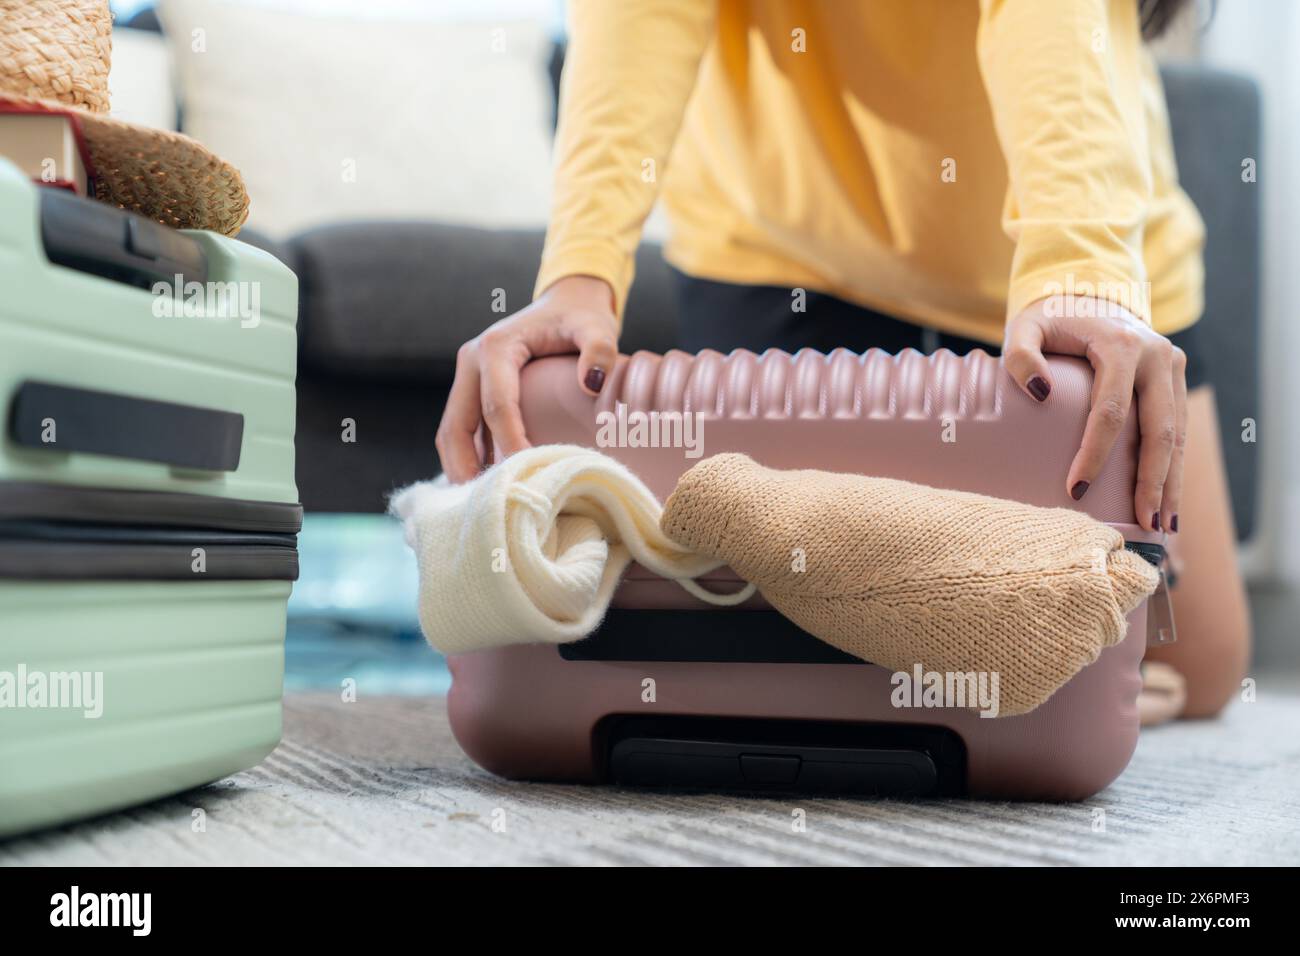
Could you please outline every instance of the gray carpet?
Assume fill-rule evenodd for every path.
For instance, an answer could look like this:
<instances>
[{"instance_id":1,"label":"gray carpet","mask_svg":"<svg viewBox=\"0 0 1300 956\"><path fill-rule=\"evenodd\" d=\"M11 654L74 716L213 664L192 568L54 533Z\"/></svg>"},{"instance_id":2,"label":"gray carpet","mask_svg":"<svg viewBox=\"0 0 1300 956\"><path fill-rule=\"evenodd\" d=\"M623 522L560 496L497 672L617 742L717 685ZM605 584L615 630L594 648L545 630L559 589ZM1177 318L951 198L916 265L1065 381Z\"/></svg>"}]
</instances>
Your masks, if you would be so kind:
<instances>
[{"instance_id":1,"label":"gray carpet","mask_svg":"<svg viewBox=\"0 0 1300 956\"><path fill-rule=\"evenodd\" d=\"M213 785L132 811L0 844L0 864L158 864L162 865L353 864L1070 864L1298 864L1300 855L1300 690L1295 683L1261 681L1257 703L1236 703L1221 721L1170 725L1145 732L1130 768L1111 788L1086 803L1073 805L770 799L658 795L604 788L519 784L498 780L470 763L448 732L442 699L376 698L345 705L332 696L294 694L286 699L285 742L261 766ZM191 832L192 810L206 812L206 832ZM807 824L800 833L791 825L799 810Z\"/></svg>"}]
</instances>

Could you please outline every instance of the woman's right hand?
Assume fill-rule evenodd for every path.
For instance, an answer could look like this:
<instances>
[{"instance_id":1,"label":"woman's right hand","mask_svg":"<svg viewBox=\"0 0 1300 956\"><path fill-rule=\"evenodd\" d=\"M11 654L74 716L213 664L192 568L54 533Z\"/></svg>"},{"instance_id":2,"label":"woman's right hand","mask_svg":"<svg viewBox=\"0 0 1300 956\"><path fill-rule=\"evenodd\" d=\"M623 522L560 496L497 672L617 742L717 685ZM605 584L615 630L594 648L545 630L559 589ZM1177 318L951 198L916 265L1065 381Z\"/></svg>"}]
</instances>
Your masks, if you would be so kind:
<instances>
[{"instance_id":1,"label":"woman's right hand","mask_svg":"<svg viewBox=\"0 0 1300 956\"><path fill-rule=\"evenodd\" d=\"M611 287L603 280L588 276L569 276L557 281L529 306L495 323L459 349L454 379L435 441L445 473L454 484L468 481L490 462L494 440L506 456L529 446L519 405L519 378L521 369L531 358L578 351L577 384L592 396L600 391L617 358L617 324ZM482 424L482 456L474 439Z\"/></svg>"},{"instance_id":2,"label":"woman's right hand","mask_svg":"<svg viewBox=\"0 0 1300 956\"><path fill-rule=\"evenodd\" d=\"M1083 356L1095 369L1090 410L1079 447L1065 479L1065 489L1075 501L1080 500L1100 473L1128 419L1135 390L1140 443L1134 505L1138 525L1147 530L1177 532L1187 424L1186 354L1121 305L1102 299L1048 297L1032 303L1007 323L1003 348L1003 364L1023 389L1038 402L1047 402L1053 381L1044 352Z\"/></svg>"}]
</instances>

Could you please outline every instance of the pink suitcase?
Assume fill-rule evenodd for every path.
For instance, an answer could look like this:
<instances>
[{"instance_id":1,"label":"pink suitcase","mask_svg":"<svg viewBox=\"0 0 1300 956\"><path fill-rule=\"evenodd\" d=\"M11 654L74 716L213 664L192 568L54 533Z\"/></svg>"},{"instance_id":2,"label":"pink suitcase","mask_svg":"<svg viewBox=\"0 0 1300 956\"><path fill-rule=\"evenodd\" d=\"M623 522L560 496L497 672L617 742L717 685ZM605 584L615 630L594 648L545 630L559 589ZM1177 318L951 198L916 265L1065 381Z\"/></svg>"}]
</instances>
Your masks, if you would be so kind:
<instances>
[{"instance_id":1,"label":"pink suitcase","mask_svg":"<svg viewBox=\"0 0 1300 956\"><path fill-rule=\"evenodd\" d=\"M842 654L796 628L757 597L737 608L713 608L633 564L599 632L568 646L527 645L451 657L450 723L461 746L479 765L506 778L695 788L1027 799L1082 799L1104 788L1122 772L1132 755L1138 732L1139 667L1148 635L1146 604L1132 612L1127 635L1029 715L985 719L971 710L894 707L889 671ZM945 350L934 353L766 352L636 354L621 358L597 400L583 394L576 384L575 357L535 360L524 369L521 399L527 433L534 443L571 443L598 448L598 413L667 412L700 412L703 456L738 450L773 468L812 468L892 477L1052 506L1079 508L1121 530L1130 546L1157 564L1163 559L1162 538L1135 525L1132 501L1137 445L1135 416L1081 503L1064 492L1066 470L1079 444L1089 404L1092 371L1083 360L1052 357L1053 396L1042 406L1025 396L995 358L977 350L961 358ZM663 500L694 461L683 448L600 447L629 467ZM735 589L735 576L725 569L710 575L713 590Z\"/></svg>"}]
</instances>

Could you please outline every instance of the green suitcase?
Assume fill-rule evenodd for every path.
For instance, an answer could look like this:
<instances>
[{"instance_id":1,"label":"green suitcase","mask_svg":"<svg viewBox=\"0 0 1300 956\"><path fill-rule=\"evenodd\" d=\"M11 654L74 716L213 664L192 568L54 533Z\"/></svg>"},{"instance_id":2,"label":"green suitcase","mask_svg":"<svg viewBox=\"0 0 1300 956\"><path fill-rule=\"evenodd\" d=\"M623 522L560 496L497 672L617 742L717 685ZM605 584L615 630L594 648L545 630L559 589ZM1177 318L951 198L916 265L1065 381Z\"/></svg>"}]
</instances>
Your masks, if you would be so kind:
<instances>
[{"instance_id":1,"label":"green suitcase","mask_svg":"<svg viewBox=\"0 0 1300 956\"><path fill-rule=\"evenodd\" d=\"M296 535L302 516L294 480L297 279L289 269L259 249L215 234L173 230L120 210L31 182L0 158L0 391L7 406L0 449L0 836L60 823L186 790L253 765L276 747L280 737L286 603L297 571Z\"/></svg>"}]
</instances>

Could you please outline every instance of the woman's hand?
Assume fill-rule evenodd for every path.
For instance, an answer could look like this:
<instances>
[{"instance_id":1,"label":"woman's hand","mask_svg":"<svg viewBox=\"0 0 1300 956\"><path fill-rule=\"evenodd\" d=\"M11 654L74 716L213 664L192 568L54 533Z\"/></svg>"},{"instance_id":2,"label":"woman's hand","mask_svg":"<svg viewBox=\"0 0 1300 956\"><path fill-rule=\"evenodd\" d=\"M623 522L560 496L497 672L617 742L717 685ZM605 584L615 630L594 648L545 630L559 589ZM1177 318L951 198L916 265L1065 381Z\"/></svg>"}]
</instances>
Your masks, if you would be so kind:
<instances>
[{"instance_id":1,"label":"woman's hand","mask_svg":"<svg viewBox=\"0 0 1300 956\"><path fill-rule=\"evenodd\" d=\"M1177 531L1187 419L1186 354L1123 308L1103 300L1057 297L1034 302L1007 324L1003 347L1003 364L1023 389L1037 401L1048 401L1052 383L1044 352L1084 356L1095 370L1090 409L1081 445L1066 476L1066 489L1075 500L1082 498L1102 467L1127 418L1135 389L1139 406L1140 450L1134 508L1138 522L1144 529Z\"/></svg>"},{"instance_id":2,"label":"woman's hand","mask_svg":"<svg viewBox=\"0 0 1300 956\"><path fill-rule=\"evenodd\" d=\"M506 455L529 446L519 405L519 377L522 366L534 357L578 351L578 384L592 395L599 392L617 357L617 323L610 286L603 280L587 276L569 276L554 283L531 305L491 326L459 349L454 379L435 441L445 473L456 484L473 478L491 459L493 438ZM476 446L475 435L483 425L481 448Z\"/></svg>"}]
</instances>

